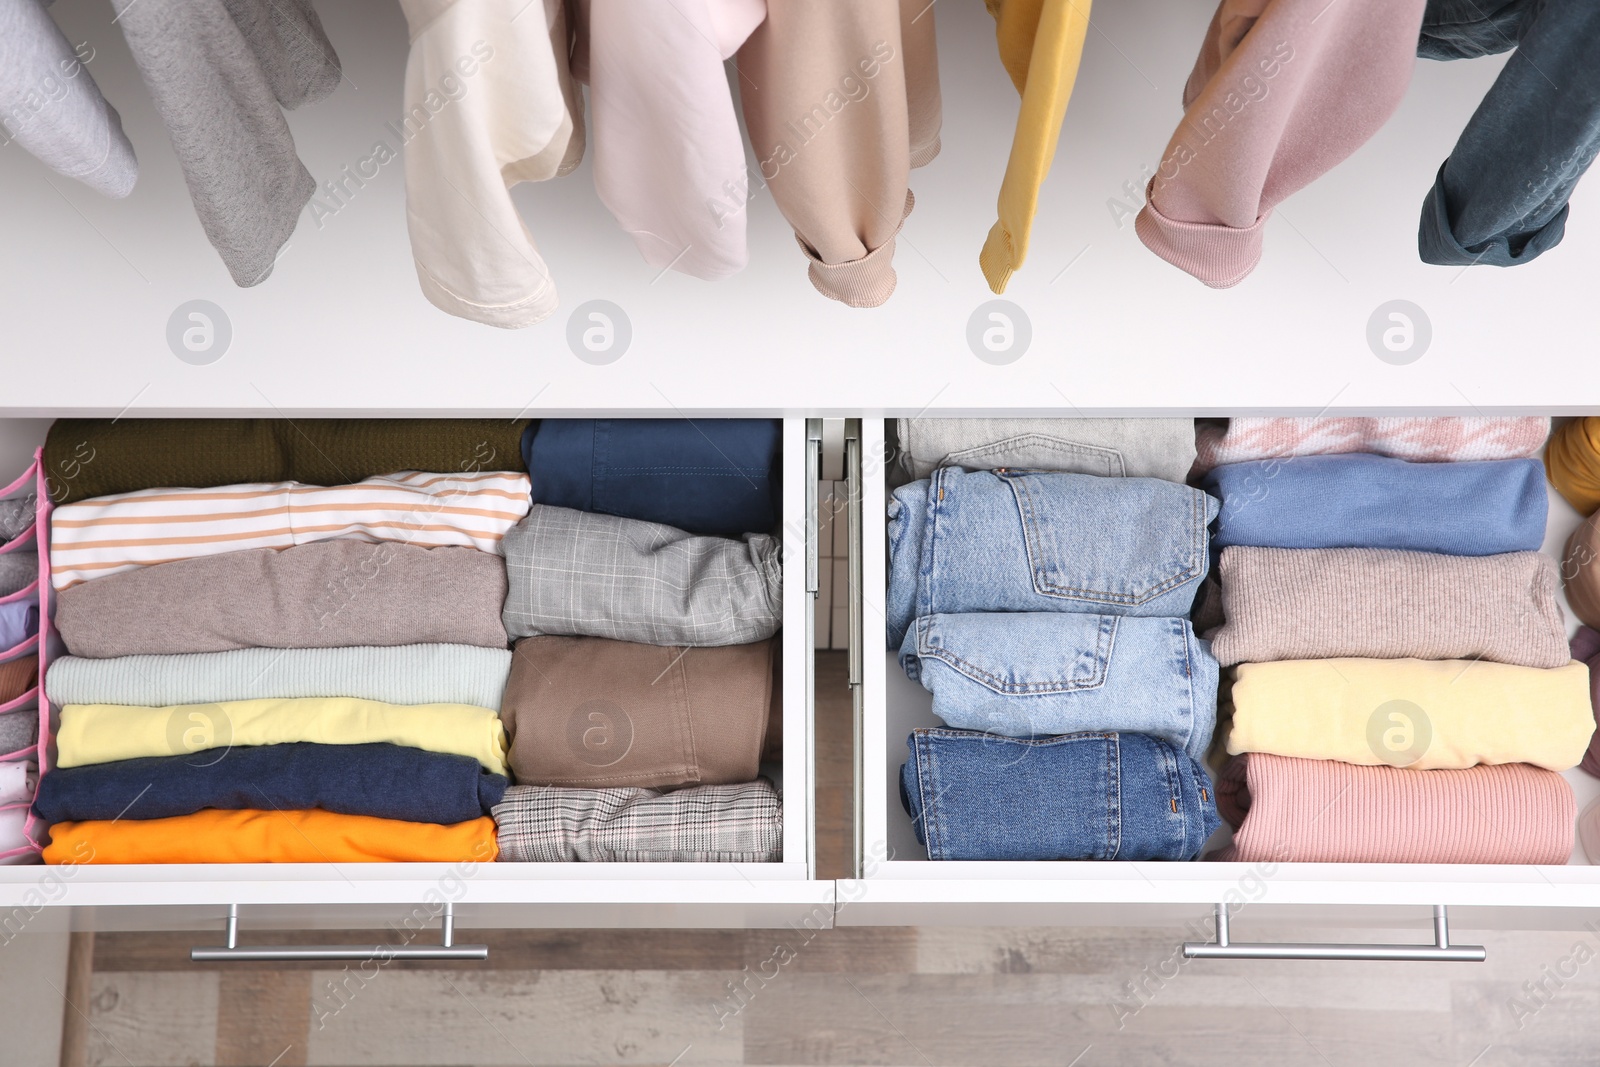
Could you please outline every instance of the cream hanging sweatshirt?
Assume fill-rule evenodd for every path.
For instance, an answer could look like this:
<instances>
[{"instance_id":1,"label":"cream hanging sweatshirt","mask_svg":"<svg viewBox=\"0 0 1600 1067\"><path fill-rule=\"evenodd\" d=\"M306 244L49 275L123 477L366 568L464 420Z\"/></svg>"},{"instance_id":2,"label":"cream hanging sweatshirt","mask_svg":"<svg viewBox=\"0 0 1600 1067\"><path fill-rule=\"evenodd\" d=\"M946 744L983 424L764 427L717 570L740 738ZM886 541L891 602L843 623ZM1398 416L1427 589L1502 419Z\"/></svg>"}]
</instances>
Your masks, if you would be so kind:
<instances>
[{"instance_id":1,"label":"cream hanging sweatshirt","mask_svg":"<svg viewBox=\"0 0 1600 1067\"><path fill-rule=\"evenodd\" d=\"M980 266L993 292L1002 294L1011 276L1025 260L1040 188L1051 166L1068 102L1073 88L1089 23L1090 0L986 0L989 12L996 20L997 43L1002 62L1021 98L1014 139L998 201L998 217L980 254Z\"/></svg>"},{"instance_id":2,"label":"cream hanging sweatshirt","mask_svg":"<svg viewBox=\"0 0 1600 1067\"><path fill-rule=\"evenodd\" d=\"M573 58L574 76L589 84L594 180L599 197L635 241L648 265L708 279L720 278L741 270L747 262L745 205L751 191L742 137L724 65L766 16L766 0L577 0L578 39Z\"/></svg>"},{"instance_id":3,"label":"cream hanging sweatshirt","mask_svg":"<svg viewBox=\"0 0 1600 1067\"><path fill-rule=\"evenodd\" d=\"M914 203L909 187L909 169L930 162L938 152L941 111L934 25L934 5L925 0L768 0L767 18L738 53L741 102L757 161L750 181L766 183L809 259L811 281L822 294L856 308L882 305L892 293L897 280L893 265L895 238Z\"/></svg>"},{"instance_id":4,"label":"cream hanging sweatshirt","mask_svg":"<svg viewBox=\"0 0 1600 1067\"><path fill-rule=\"evenodd\" d=\"M1400 105L1414 65L1425 0L1221 0L1182 98L1186 111L1148 186L1147 201L1136 220L1136 234L1152 252L1212 287L1225 289L1243 280L1261 259L1264 224L1277 204L1333 168L1368 140Z\"/></svg>"},{"instance_id":5,"label":"cream hanging sweatshirt","mask_svg":"<svg viewBox=\"0 0 1600 1067\"><path fill-rule=\"evenodd\" d=\"M419 282L427 299L452 315L504 328L519 328L543 321L558 307L557 288L508 192L513 185L569 173L580 161L584 145L581 104L567 71L568 38L563 0L401 0L411 37L400 132L404 147L408 225Z\"/></svg>"}]
</instances>

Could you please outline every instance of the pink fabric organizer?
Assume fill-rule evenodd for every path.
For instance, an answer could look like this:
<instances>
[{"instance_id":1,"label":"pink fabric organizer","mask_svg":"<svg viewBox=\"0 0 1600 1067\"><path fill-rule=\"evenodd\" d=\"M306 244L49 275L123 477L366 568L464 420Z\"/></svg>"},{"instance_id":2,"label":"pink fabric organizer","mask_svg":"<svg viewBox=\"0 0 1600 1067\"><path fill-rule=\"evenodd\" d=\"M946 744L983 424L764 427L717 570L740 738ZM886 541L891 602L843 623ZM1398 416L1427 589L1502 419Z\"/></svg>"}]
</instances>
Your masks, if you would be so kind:
<instances>
[{"instance_id":1,"label":"pink fabric organizer","mask_svg":"<svg viewBox=\"0 0 1600 1067\"><path fill-rule=\"evenodd\" d=\"M40 777L48 770L52 740L50 708L43 685L52 652L59 643L51 621L52 609L47 537L50 503L40 448L28 469L17 479L0 490L0 500L33 490L37 500L34 527L0 547L0 555L37 546L40 574L30 585L0 600L3 604L37 597L39 601L39 633L0 653L0 663L34 653L38 655L38 675L31 690L0 706L0 714L19 713L33 702L39 719L37 743L14 752L0 754L0 761L10 762L28 760L36 763ZM0 806L0 831L22 816L22 832L29 844L0 851L0 865L34 861L42 850L47 826L33 816L30 801Z\"/></svg>"}]
</instances>

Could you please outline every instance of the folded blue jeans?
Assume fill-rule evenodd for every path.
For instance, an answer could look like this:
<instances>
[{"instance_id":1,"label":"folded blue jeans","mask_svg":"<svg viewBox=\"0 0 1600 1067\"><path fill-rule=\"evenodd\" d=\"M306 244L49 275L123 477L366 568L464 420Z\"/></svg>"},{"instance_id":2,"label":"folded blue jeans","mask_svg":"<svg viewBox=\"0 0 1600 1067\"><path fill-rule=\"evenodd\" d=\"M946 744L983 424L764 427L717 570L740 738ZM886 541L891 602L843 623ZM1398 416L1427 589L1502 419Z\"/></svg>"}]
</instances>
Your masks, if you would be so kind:
<instances>
[{"instance_id":1,"label":"folded blue jeans","mask_svg":"<svg viewBox=\"0 0 1600 1067\"><path fill-rule=\"evenodd\" d=\"M42 776L34 805L36 816L47 822L124 819L145 820L188 815L205 808L229 809L300 810L318 808L335 813L449 825L483 817L501 799L509 784L505 776L485 772L476 759L382 743L347 745L294 743L206 751L176 756L143 758L51 770Z\"/></svg>"},{"instance_id":2,"label":"folded blue jeans","mask_svg":"<svg viewBox=\"0 0 1600 1067\"><path fill-rule=\"evenodd\" d=\"M1218 502L1196 488L1151 478L1108 478L1061 472L975 471L945 466L926 479L897 488L887 508L890 568L886 610L889 649L899 649L915 617L978 612L1063 612L1151 617L1187 615L1209 564L1207 526L1217 514Z\"/></svg>"},{"instance_id":3,"label":"folded blue jeans","mask_svg":"<svg viewBox=\"0 0 1600 1067\"><path fill-rule=\"evenodd\" d=\"M1450 59L1486 55L1516 48L1465 128L1423 203L1418 237L1421 260L1432 264L1512 266L1532 259L1561 242L1574 188L1600 151L1600 5L1591 0L1429 0L1417 52L1425 58Z\"/></svg>"},{"instance_id":4,"label":"folded blue jeans","mask_svg":"<svg viewBox=\"0 0 1600 1067\"><path fill-rule=\"evenodd\" d=\"M544 419L528 428L521 447L532 485L531 502L664 524L695 534L737 538L747 533L773 533L779 525L781 419Z\"/></svg>"},{"instance_id":5,"label":"folded blue jeans","mask_svg":"<svg viewBox=\"0 0 1600 1067\"><path fill-rule=\"evenodd\" d=\"M1540 549L1544 536L1549 502L1542 463L1534 459L1442 463L1412 462L1366 454L1297 457L1244 462L1216 467L1201 483L1223 501L1213 542L1220 548L1235 545L1296 549L1358 547L1401 549L1465 556L1478 556Z\"/></svg>"},{"instance_id":6,"label":"folded blue jeans","mask_svg":"<svg viewBox=\"0 0 1600 1067\"><path fill-rule=\"evenodd\" d=\"M1202 765L1165 741L1135 733L1097 732L1030 740L948 729L918 729L907 739L912 758L902 767L901 796L919 839L933 860L1193 860L1220 823L1210 779Z\"/></svg>"},{"instance_id":7,"label":"folded blue jeans","mask_svg":"<svg viewBox=\"0 0 1600 1067\"><path fill-rule=\"evenodd\" d=\"M1197 638L1187 619L1056 613L986 613L924 616L914 622L900 650L900 662L909 677L933 693L933 712L950 727L1017 737L1033 737L1099 730L1147 734L1170 742L1195 759L1203 759L1212 739L1216 716L1219 667L1206 641Z\"/></svg>"}]
</instances>

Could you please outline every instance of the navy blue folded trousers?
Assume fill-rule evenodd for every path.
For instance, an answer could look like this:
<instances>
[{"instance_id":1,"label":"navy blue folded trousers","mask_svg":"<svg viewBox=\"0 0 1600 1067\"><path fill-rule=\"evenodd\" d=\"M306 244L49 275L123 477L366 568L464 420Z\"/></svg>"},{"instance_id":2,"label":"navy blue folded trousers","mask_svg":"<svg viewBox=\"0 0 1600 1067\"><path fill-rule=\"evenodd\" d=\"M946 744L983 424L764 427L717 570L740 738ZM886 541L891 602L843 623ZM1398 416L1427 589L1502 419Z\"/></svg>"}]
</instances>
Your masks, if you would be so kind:
<instances>
[{"instance_id":1,"label":"navy blue folded trousers","mask_svg":"<svg viewBox=\"0 0 1600 1067\"><path fill-rule=\"evenodd\" d=\"M1486 55L1516 49L1465 128L1424 202L1419 231L1419 252L1424 262L1451 265L1487 264L1509 267L1532 259L1561 242L1573 190L1600 150L1600 4L1593 0L1429 0L1424 19L1418 53L1425 58L1452 59Z\"/></svg>"},{"instance_id":2,"label":"navy blue folded trousers","mask_svg":"<svg viewBox=\"0 0 1600 1067\"><path fill-rule=\"evenodd\" d=\"M33 812L45 822L123 819L145 820L181 816L207 808L227 809L300 810L319 808L330 812L418 822L453 824L482 817L500 801L509 783L506 777L485 772L476 758L437 753L386 743L335 745L293 743L129 760L50 770L41 777Z\"/></svg>"},{"instance_id":3,"label":"navy blue folded trousers","mask_svg":"<svg viewBox=\"0 0 1600 1067\"><path fill-rule=\"evenodd\" d=\"M545 419L524 433L522 448L532 484L532 502L660 523L696 534L738 538L747 533L774 533L779 523L781 419Z\"/></svg>"}]
</instances>

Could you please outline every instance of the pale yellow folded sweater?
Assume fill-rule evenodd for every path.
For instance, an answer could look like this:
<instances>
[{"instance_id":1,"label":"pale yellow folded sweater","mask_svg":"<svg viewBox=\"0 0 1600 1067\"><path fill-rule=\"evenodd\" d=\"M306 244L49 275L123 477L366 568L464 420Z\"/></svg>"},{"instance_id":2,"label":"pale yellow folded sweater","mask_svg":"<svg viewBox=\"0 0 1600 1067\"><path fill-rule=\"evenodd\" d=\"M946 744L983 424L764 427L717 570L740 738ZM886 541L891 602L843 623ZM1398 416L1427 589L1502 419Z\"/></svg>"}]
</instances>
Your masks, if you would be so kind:
<instances>
[{"instance_id":1,"label":"pale yellow folded sweater","mask_svg":"<svg viewBox=\"0 0 1600 1067\"><path fill-rule=\"evenodd\" d=\"M226 748L304 742L338 745L384 742L440 753L471 756L493 773L506 774L506 737L497 710L458 704L395 705L357 698L245 699L208 704L147 707L97 704L67 705L61 710L57 766L68 767L147 757L195 754L196 760L226 760Z\"/></svg>"},{"instance_id":2,"label":"pale yellow folded sweater","mask_svg":"<svg viewBox=\"0 0 1600 1067\"><path fill-rule=\"evenodd\" d=\"M1464 768L1480 764L1527 763L1559 772L1578 765L1595 730L1587 665L1575 661L1559 668L1541 669L1480 661L1346 658L1247 664L1237 666L1232 695L1234 710L1228 752L1263 752L1292 757L1425 769Z\"/></svg>"}]
</instances>

